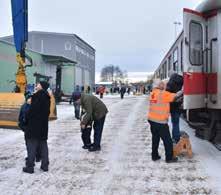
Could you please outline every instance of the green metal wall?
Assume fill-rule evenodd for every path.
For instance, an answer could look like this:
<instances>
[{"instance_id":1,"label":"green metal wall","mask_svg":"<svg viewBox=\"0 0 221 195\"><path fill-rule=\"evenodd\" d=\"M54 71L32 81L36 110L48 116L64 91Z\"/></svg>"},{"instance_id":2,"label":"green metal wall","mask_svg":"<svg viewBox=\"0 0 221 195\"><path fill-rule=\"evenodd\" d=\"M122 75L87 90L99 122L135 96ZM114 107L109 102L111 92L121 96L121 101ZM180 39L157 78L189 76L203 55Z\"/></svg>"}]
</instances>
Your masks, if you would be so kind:
<instances>
[{"instance_id":1,"label":"green metal wall","mask_svg":"<svg viewBox=\"0 0 221 195\"><path fill-rule=\"evenodd\" d=\"M15 76L17 69L18 65L16 61L16 54L15 47L11 44L0 41L0 92L12 92L15 86L15 82L11 82L15 80ZM31 51L27 51L27 54L32 58L33 62L33 66L31 67L27 67L26 72L27 77L28 81L28 84L35 84L35 80L36 78L32 75L36 72L40 74L45 75L48 70L47 69L48 64L45 63L42 58L42 55L38 53ZM61 88L65 94L71 94L73 90L75 83L75 66L69 64L65 64L65 66L62 66L62 73ZM53 78L53 83L55 83L56 78Z\"/></svg>"},{"instance_id":2,"label":"green metal wall","mask_svg":"<svg viewBox=\"0 0 221 195\"><path fill-rule=\"evenodd\" d=\"M72 94L74 88L75 82L75 76L74 78L75 72L75 68L72 64L72 66L63 66L62 69L62 78L61 82L62 90L64 94Z\"/></svg>"},{"instance_id":3,"label":"green metal wall","mask_svg":"<svg viewBox=\"0 0 221 195\"><path fill-rule=\"evenodd\" d=\"M16 61L16 53L15 48L13 45L5 43L0 41L0 69L1 67L0 76L0 92L11 92L13 89L15 85L14 80L15 80L15 76L17 69L18 65ZM37 64L43 64L42 57L40 54L34 52L28 51L28 55L33 59L33 67L27 68L26 71L28 82L28 83L33 84L35 83L35 77L32 75L36 72L40 72L38 73L44 72L45 66L37 66Z\"/></svg>"}]
</instances>

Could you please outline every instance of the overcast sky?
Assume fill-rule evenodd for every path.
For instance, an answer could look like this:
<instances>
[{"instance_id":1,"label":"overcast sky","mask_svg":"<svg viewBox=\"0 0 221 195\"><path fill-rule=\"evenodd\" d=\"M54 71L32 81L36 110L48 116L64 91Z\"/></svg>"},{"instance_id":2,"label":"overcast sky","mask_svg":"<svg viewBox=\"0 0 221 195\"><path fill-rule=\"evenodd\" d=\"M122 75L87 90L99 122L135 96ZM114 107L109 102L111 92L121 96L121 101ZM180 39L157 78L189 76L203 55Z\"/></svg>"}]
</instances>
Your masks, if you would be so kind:
<instances>
[{"instance_id":1,"label":"overcast sky","mask_svg":"<svg viewBox=\"0 0 221 195\"><path fill-rule=\"evenodd\" d=\"M104 65L111 64L119 65L122 69L131 72L146 71L153 71L157 67L164 55L175 39L174 21L178 21L182 22L182 11L183 7L191 8L195 8L202 0L114 0L29 0L29 31L34 30L55 32L74 33L78 35L90 44L96 49L96 70L99 71ZM10 0L0 0L0 36L12 34L12 29ZM179 26L179 31L183 28Z\"/></svg>"}]
</instances>

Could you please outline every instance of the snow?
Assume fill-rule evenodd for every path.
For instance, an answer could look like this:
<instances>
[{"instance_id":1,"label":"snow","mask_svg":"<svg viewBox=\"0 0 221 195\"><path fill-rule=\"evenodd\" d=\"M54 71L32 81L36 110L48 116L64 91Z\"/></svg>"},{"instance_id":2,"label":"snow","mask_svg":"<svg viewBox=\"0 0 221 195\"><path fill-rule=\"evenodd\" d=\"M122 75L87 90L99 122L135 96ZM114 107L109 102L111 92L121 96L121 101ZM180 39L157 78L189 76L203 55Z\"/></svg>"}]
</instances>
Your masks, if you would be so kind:
<instances>
[{"instance_id":1,"label":"snow","mask_svg":"<svg viewBox=\"0 0 221 195\"><path fill-rule=\"evenodd\" d=\"M109 110L105 124L102 142L102 150L99 152L91 153L81 148L82 145L80 137L79 121L74 119L74 107L64 103L58 106L58 120L50 122L49 137L49 150L50 164L48 173L41 172L39 168L40 164L36 162L35 173L31 175L23 173L24 159L26 155L23 134L21 131L0 129L0 187L1 195L20 194L53 194L100 195L110 195L114 194L118 195L167 194L221 194L220 184L221 178L221 167L220 163L221 157L220 153L209 143L196 138L192 129L182 120L182 128L190 134L194 155L193 160L186 157L180 157L179 162L174 164L166 164L164 160L164 147L160 145L160 152L162 159L157 162L152 162L151 157L151 135L148 124L146 120L147 106L147 96L128 96L123 100L116 96L105 96L103 100L107 106Z\"/></svg>"}]
</instances>

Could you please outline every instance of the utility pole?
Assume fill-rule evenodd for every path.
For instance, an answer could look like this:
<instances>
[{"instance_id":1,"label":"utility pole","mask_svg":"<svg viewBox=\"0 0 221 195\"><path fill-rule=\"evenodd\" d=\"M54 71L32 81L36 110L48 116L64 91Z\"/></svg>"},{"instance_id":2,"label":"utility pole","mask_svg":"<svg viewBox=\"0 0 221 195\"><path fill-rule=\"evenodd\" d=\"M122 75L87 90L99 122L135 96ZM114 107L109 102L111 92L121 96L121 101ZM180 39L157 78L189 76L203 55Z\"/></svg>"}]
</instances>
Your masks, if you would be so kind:
<instances>
[{"instance_id":1,"label":"utility pole","mask_svg":"<svg viewBox=\"0 0 221 195\"><path fill-rule=\"evenodd\" d=\"M174 22L175 28L175 41L177 37L177 27L178 25L182 25L181 22Z\"/></svg>"}]
</instances>

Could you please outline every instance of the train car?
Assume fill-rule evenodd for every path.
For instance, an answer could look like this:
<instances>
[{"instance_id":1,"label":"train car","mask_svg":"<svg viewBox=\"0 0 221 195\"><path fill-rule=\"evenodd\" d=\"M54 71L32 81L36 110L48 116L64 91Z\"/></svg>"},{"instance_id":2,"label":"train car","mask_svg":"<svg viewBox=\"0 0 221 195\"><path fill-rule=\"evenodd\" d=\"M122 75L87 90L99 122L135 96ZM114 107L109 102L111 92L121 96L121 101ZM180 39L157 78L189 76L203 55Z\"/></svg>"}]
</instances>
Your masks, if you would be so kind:
<instances>
[{"instance_id":1,"label":"train car","mask_svg":"<svg viewBox=\"0 0 221 195\"><path fill-rule=\"evenodd\" d=\"M214 142L217 147L221 150L221 71L221 12L221 0L205 0L194 10L185 8L183 11L183 30L162 61L155 73L153 78L168 79L170 71L174 71L184 76L184 96L183 109L185 110L187 121L196 128L196 135L200 137Z\"/></svg>"}]
</instances>

